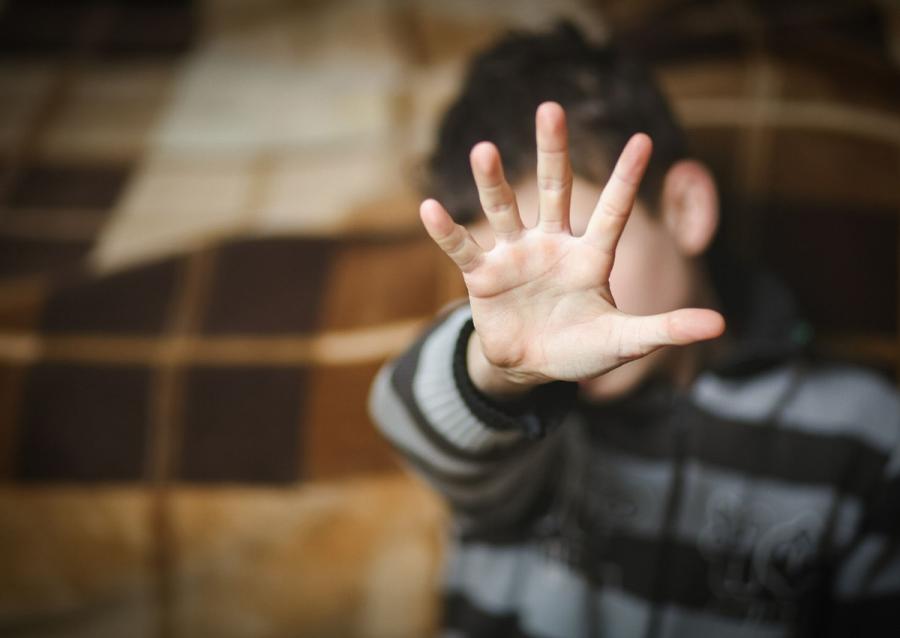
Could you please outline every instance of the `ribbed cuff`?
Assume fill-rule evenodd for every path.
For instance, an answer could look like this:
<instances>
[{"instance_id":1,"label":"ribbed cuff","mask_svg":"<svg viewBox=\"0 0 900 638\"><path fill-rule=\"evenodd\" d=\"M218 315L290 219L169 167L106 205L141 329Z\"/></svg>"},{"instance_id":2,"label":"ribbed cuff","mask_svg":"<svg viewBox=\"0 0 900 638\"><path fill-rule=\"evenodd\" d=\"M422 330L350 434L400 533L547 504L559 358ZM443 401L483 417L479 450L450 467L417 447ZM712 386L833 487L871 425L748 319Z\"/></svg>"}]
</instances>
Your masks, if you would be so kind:
<instances>
[{"instance_id":1,"label":"ribbed cuff","mask_svg":"<svg viewBox=\"0 0 900 638\"><path fill-rule=\"evenodd\" d=\"M474 323L470 317L461 328L455 347L453 359L453 371L454 379L461 395L474 415L490 428L501 431L519 431L529 438L535 439L543 437L549 432L558 427L576 400L578 384L574 382L557 381L537 386L521 397L501 403L487 396L476 388L468 374L467 359L468 344L470 336L474 331Z\"/></svg>"}]
</instances>

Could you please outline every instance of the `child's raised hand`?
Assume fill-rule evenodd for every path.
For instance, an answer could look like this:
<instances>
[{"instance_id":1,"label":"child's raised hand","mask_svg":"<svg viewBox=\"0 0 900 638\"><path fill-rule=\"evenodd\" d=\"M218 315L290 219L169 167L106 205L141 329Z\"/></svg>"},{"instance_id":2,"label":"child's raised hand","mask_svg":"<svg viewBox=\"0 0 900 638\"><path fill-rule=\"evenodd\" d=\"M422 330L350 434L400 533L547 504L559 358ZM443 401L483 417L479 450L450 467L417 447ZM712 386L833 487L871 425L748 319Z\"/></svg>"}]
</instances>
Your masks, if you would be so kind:
<instances>
[{"instance_id":1,"label":"child's raised hand","mask_svg":"<svg viewBox=\"0 0 900 638\"><path fill-rule=\"evenodd\" d=\"M478 387L503 393L554 380L576 381L593 378L666 345L683 345L720 336L725 324L720 314L708 309L682 309L651 316L631 316L618 310L608 285L617 243L636 199L638 186L651 154L651 139L643 134L633 135L622 152L582 236L572 236L569 221L572 175L568 157L565 116L562 108L553 102L540 105L536 115L539 220L534 228L524 228L512 189L505 179L499 154L494 145L484 141L473 148L470 159L482 206L495 237L495 246L485 252L463 226L456 224L438 201L425 200L419 212L428 234L459 267L467 287L477 336L469 345L469 369Z\"/></svg>"}]
</instances>

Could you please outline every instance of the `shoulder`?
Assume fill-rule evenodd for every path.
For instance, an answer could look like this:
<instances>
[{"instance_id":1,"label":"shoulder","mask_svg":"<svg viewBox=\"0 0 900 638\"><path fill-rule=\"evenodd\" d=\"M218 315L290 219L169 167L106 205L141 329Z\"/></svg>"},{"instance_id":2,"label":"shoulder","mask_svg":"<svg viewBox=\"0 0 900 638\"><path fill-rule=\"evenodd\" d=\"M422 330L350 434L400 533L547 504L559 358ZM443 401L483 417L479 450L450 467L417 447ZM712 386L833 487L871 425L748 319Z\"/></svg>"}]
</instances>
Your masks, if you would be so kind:
<instances>
[{"instance_id":1,"label":"shoulder","mask_svg":"<svg viewBox=\"0 0 900 638\"><path fill-rule=\"evenodd\" d=\"M756 374L738 378L723 378L709 373L701 376L694 388L694 400L703 408L726 418L755 422L774 420L782 427L824 436L853 439L889 456L900 447L900 395L895 387L882 375L861 366L840 362L797 360L785 363Z\"/></svg>"},{"instance_id":2,"label":"shoulder","mask_svg":"<svg viewBox=\"0 0 900 638\"><path fill-rule=\"evenodd\" d=\"M811 367L805 371L794 397L786 406L783 415L784 421L804 425L827 434L843 434L862 438L880 448L895 448L900 438L900 398L896 389L887 379L875 372L859 366L841 363L830 363Z\"/></svg>"}]
</instances>

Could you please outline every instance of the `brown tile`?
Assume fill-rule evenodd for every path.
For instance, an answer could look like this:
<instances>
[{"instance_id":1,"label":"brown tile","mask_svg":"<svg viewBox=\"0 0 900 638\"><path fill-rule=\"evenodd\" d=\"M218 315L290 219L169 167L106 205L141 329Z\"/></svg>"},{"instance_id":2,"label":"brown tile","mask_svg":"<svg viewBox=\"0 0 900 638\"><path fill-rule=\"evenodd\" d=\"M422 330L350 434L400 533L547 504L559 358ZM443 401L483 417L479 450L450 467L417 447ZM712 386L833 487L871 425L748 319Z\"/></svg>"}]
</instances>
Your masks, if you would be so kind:
<instances>
[{"instance_id":1,"label":"brown tile","mask_svg":"<svg viewBox=\"0 0 900 638\"><path fill-rule=\"evenodd\" d=\"M34 118L40 111L59 75L58 69L51 62L11 58L0 62L0 151L7 153L16 148L23 142Z\"/></svg>"},{"instance_id":2,"label":"brown tile","mask_svg":"<svg viewBox=\"0 0 900 638\"><path fill-rule=\"evenodd\" d=\"M869 49L835 34L810 29L805 32L798 30L790 38L772 39L778 58L779 72L782 77L781 94L785 100L812 100L851 107L871 108L896 113L900 94L900 72L897 67L874 49Z\"/></svg>"},{"instance_id":3,"label":"brown tile","mask_svg":"<svg viewBox=\"0 0 900 638\"><path fill-rule=\"evenodd\" d=\"M747 33L751 26L747 20L741 20L736 12L726 5L710 3L682 11L659 11L660 6L654 6L650 20L639 20L628 33L629 46L634 48L649 62L664 65L672 63L681 64L689 61L704 62L717 59L742 57L748 53L750 40ZM655 0L641 4L660 5ZM622 6L633 4L629 0Z\"/></svg>"},{"instance_id":4,"label":"brown tile","mask_svg":"<svg viewBox=\"0 0 900 638\"><path fill-rule=\"evenodd\" d=\"M229 637L256 634L334 638L385 636L411 638L431 635L436 617L436 589L441 563L444 510L435 495L407 477L396 477L312 484L293 489L180 489L173 494L176 543L179 550L177 628L178 635Z\"/></svg>"},{"instance_id":5,"label":"brown tile","mask_svg":"<svg viewBox=\"0 0 900 638\"><path fill-rule=\"evenodd\" d=\"M18 278L0 283L0 330L8 332L29 333L37 328L40 315L42 313L49 287L47 278L40 276Z\"/></svg>"},{"instance_id":6,"label":"brown tile","mask_svg":"<svg viewBox=\"0 0 900 638\"><path fill-rule=\"evenodd\" d=\"M232 243L221 250L207 310L203 322L204 331L215 334L237 333L254 334L303 333L317 329L324 283L334 249L334 241L313 239L268 239Z\"/></svg>"},{"instance_id":7,"label":"brown tile","mask_svg":"<svg viewBox=\"0 0 900 638\"><path fill-rule=\"evenodd\" d=\"M306 477L311 480L324 480L398 469L399 465L394 451L376 430L369 419L366 407L369 388L381 362L366 365L327 367L318 367L309 373L307 399L304 414L303 443L301 447Z\"/></svg>"},{"instance_id":8,"label":"brown tile","mask_svg":"<svg viewBox=\"0 0 900 638\"><path fill-rule=\"evenodd\" d=\"M87 210L50 208L7 211L0 219L0 233L7 236L60 241L93 240L98 236L109 215L107 210Z\"/></svg>"},{"instance_id":9,"label":"brown tile","mask_svg":"<svg viewBox=\"0 0 900 638\"><path fill-rule=\"evenodd\" d=\"M733 191L741 182L742 176L738 171L743 132L739 127L730 127L718 126L714 127L696 126L687 130L690 146L690 152L692 156L706 163L712 170L720 190Z\"/></svg>"},{"instance_id":10,"label":"brown tile","mask_svg":"<svg viewBox=\"0 0 900 638\"><path fill-rule=\"evenodd\" d=\"M101 277L87 279L79 283L57 288L47 300L41 323L43 329L47 334L82 333L97 335L146 334L158 334L164 330L172 299L179 283L184 260L174 259Z\"/></svg>"},{"instance_id":11,"label":"brown tile","mask_svg":"<svg viewBox=\"0 0 900 638\"><path fill-rule=\"evenodd\" d=\"M12 0L5 3L0 16L0 55L42 55L66 52L74 47L81 26L91 11L91 7L79 4L47 1Z\"/></svg>"},{"instance_id":12,"label":"brown tile","mask_svg":"<svg viewBox=\"0 0 900 638\"><path fill-rule=\"evenodd\" d=\"M300 429L306 425L300 421L306 394L304 373L301 369L283 368L233 368L193 367L185 373L183 386L184 398L180 452L177 474L181 480L192 482L279 483L296 481L304 471L300 466Z\"/></svg>"},{"instance_id":13,"label":"brown tile","mask_svg":"<svg viewBox=\"0 0 900 638\"><path fill-rule=\"evenodd\" d=\"M509 23L498 15L483 15L476 18L471 15L454 15L450 5L444 5L451 11L418 10L415 23L418 29L419 53L421 60L432 64L444 62L448 60L466 60L471 55L487 46L509 28Z\"/></svg>"},{"instance_id":14,"label":"brown tile","mask_svg":"<svg viewBox=\"0 0 900 638\"><path fill-rule=\"evenodd\" d=\"M669 99L676 102L680 99L735 97L742 97L747 92L747 64L744 58L739 56L730 56L723 59L716 59L693 61L688 63L680 62L660 66L658 80Z\"/></svg>"},{"instance_id":15,"label":"brown tile","mask_svg":"<svg viewBox=\"0 0 900 638\"><path fill-rule=\"evenodd\" d=\"M0 236L0 279L4 279L29 275L58 273L65 270L78 269L91 246L90 242L82 240L46 240Z\"/></svg>"},{"instance_id":16,"label":"brown tile","mask_svg":"<svg viewBox=\"0 0 900 638\"><path fill-rule=\"evenodd\" d=\"M114 16L104 37L97 47L98 53L107 57L118 57L175 56L185 53L192 44L199 25L196 20L194 3L189 0L169 0L165 2L133 2L117 4Z\"/></svg>"},{"instance_id":17,"label":"brown tile","mask_svg":"<svg viewBox=\"0 0 900 638\"><path fill-rule=\"evenodd\" d=\"M26 367L22 365L3 361L0 365L0 482L8 481L12 477L17 447L16 442L18 430L20 407L26 372Z\"/></svg>"},{"instance_id":18,"label":"brown tile","mask_svg":"<svg viewBox=\"0 0 900 638\"><path fill-rule=\"evenodd\" d=\"M43 363L31 368L25 383L16 459L16 478L27 482L135 481L145 477L145 455L151 395L151 370L134 367Z\"/></svg>"},{"instance_id":19,"label":"brown tile","mask_svg":"<svg viewBox=\"0 0 900 638\"><path fill-rule=\"evenodd\" d=\"M832 331L865 332L892 334L896 331L898 319L898 237L900 233L900 222L895 211L862 211L856 207L816 207L805 204L786 205L773 202L762 208L764 235L764 258L782 274L795 293L803 309L818 328Z\"/></svg>"},{"instance_id":20,"label":"brown tile","mask_svg":"<svg viewBox=\"0 0 900 638\"><path fill-rule=\"evenodd\" d=\"M9 636L33 637L112 638L125 635L143 638L156 635L156 603L151 565L152 541L147 523L150 494L142 488L54 487L24 487L4 485L0 491L0 598L3 602L3 626Z\"/></svg>"},{"instance_id":21,"label":"brown tile","mask_svg":"<svg viewBox=\"0 0 900 638\"><path fill-rule=\"evenodd\" d=\"M427 316L435 312L438 306L436 280L438 273L428 238L404 240L348 240L341 243L332 257L322 304L322 320L324 329L345 329L377 325L396 320Z\"/></svg>"},{"instance_id":22,"label":"brown tile","mask_svg":"<svg viewBox=\"0 0 900 638\"><path fill-rule=\"evenodd\" d=\"M896 145L885 140L847 133L818 130L809 131L784 129L777 131L767 159L767 179L771 192L780 198L813 201L828 205L844 202L860 208L900 207L900 191L897 187L897 167L900 157Z\"/></svg>"}]
</instances>

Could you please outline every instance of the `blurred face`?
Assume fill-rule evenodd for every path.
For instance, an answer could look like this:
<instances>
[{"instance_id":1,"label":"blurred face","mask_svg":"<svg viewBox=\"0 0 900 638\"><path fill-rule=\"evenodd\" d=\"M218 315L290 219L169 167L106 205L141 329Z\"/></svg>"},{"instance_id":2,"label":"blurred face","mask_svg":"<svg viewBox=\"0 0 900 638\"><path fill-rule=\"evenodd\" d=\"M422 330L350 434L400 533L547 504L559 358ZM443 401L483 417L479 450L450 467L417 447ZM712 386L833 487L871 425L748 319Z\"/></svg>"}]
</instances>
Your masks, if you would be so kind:
<instances>
[{"instance_id":1,"label":"blurred face","mask_svg":"<svg viewBox=\"0 0 900 638\"><path fill-rule=\"evenodd\" d=\"M624 312L637 315L653 314L694 305L698 294L697 272L691 259L682 254L675 239L661 220L645 208L639 200L633 210L617 247L615 264L610 279L610 288L618 308ZM646 357L631 362L595 379L581 382L583 396L589 399L598 400L616 397L632 389L649 374L671 364L684 349L663 348ZM575 176L570 215L570 223L574 236L582 235L602 191L602 186ZM532 227L537 223L538 195L535 180L527 180L514 188L525 226ZM493 245L493 236L485 220L469 228L478 242L486 249Z\"/></svg>"}]
</instances>

